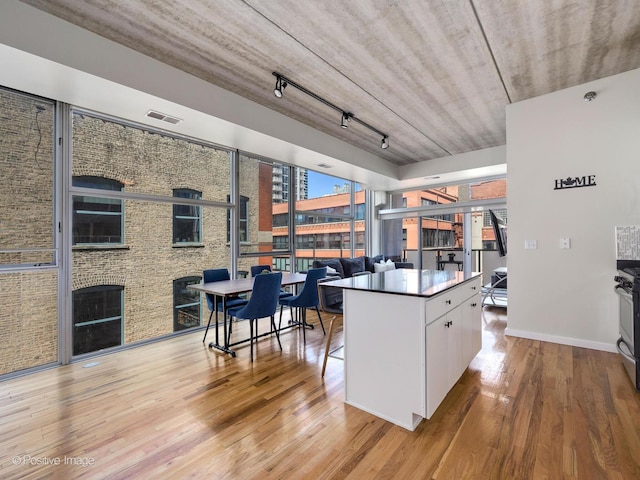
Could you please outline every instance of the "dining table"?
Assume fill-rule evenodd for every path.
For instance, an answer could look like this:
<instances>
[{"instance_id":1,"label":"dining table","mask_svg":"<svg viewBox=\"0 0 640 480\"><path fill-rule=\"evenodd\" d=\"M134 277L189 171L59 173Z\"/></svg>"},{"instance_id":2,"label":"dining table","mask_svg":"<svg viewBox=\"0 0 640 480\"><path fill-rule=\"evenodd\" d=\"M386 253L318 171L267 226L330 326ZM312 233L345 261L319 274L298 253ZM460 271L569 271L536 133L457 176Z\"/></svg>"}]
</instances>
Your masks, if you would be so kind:
<instances>
[{"instance_id":1,"label":"dining table","mask_svg":"<svg viewBox=\"0 0 640 480\"><path fill-rule=\"evenodd\" d=\"M214 306L220 300L222 300L223 332L223 342L220 344L219 333L218 309L215 312L215 341L209 343L209 347L229 354L234 357L237 355L231 347L248 341L251 339L245 339L231 343L227 333L228 329L227 320L227 310L226 303L228 299L235 297L239 295L251 292L253 288L254 277L240 278L213 282L193 284L187 286L188 289L199 291L214 296ZM281 287L300 285L304 283L306 279L306 273L298 273L282 272L282 276ZM206 341L206 332L203 341Z\"/></svg>"}]
</instances>

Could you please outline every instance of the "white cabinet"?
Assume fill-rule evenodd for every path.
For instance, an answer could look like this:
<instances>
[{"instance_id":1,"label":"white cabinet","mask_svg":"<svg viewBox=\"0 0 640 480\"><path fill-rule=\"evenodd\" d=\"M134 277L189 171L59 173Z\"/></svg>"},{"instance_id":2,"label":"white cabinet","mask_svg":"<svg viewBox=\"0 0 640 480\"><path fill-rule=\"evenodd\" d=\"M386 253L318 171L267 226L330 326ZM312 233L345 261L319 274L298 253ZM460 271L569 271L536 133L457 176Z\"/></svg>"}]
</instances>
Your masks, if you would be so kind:
<instances>
[{"instance_id":1,"label":"white cabinet","mask_svg":"<svg viewBox=\"0 0 640 480\"><path fill-rule=\"evenodd\" d=\"M416 271L392 271L372 275L351 284L343 290L344 308L345 402L412 431L422 419L430 417L465 370L473 356L479 351L480 333L480 294L481 278L477 274L470 279L456 278L447 285L441 293L429 296L421 293L425 287L420 287L417 294L399 293L420 284L420 274L423 284L433 280L434 287L444 272ZM463 272L452 272L457 276Z\"/></svg>"},{"instance_id":2,"label":"white cabinet","mask_svg":"<svg viewBox=\"0 0 640 480\"><path fill-rule=\"evenodd\" d=\"M461 334L462 328L463 306L458 306L448 312L426 326L426 418L430 418L467 366L463 364L462 345L462 338Z\"/></svg>"},{"instance_id":3,"label":"white cabinet","mask_svg":"<svg viewBox=\"0 0 640 480\"><path fill-rule=\"evenodd\" d=\"M481 348L480 288L480 280L466 284L427 301L426 308L426 358L425 362L426 388L426 419L430 418L450 390L462 375L469 364ZM450 305L449 309L443 314L442 304ZM434 320L434 315L442 314Z\"/></svg>"}]
</instances>

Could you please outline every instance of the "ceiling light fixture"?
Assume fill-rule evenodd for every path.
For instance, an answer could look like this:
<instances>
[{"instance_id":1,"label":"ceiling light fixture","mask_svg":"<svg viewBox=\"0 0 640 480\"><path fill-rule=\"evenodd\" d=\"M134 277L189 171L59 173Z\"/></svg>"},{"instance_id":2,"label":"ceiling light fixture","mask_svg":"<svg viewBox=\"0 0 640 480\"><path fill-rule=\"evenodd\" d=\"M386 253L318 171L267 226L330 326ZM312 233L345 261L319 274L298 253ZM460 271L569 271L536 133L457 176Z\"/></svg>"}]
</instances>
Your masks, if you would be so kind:
<instances>
[{"instance_id":1,"label":"ceiling light fixture","mask_svg":"<svg viewBox=\"0 0 640 480\"><path fill-rule=\"evenodd\" d=\"M584 96L584 100L588 102L590 102L594 100L597 97L597 93L593 91L588 91Z\"/></svg>"},{"instance_id":2,"label":"ceiling light fixture","mask_svg":"<svg viewBox=\"0 0 640 480\"><path fill-rule=\"evenodd\" d=\"M277 75L276 85L274 91L274 95L279 98L281 98L287 85L287 84L286 80L285 82L282 77Z\"/></svg>"},{"instance_id":3,"label":"ceiling light fixture","mask_svg":"<svg viewBox=\"0 0 640 480\"><path fill-rule=\"evenodd\" d=\"M382 139L381 148L386 150L389 146L388 135L356 117L355 114L348 112L316 94L276 72L271 72L276 78L276 86L274 90L275 97L282 98L284 89L288 84L318 101L342 114L341 125L342 128L347 128L350 121L354 121L368 129L383 137Z\"/></svg>"},{"instance_id":4,"label":"ceiling light fixture","mask_svg":"<svg viewBox=\"0 0 640 480\"><path fill-rule=\"evenodd\" d=\"M342 113L341 126L343 128L348 128L348 123L349 121L350 123L352 114L345 112Z\"/></svg>"}]
</instances>

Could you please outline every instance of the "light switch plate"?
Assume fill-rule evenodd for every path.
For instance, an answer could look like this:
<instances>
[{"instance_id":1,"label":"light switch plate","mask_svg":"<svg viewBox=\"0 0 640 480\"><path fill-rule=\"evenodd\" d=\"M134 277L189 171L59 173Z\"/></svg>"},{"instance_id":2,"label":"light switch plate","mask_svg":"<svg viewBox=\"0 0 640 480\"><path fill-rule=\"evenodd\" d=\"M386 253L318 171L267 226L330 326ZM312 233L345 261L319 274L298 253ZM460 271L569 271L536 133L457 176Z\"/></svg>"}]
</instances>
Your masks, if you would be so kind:
<instances>
[{"instance_id":1,"label":"light switch plate","mask_svg":"<svg viewBox=\"0 0 640 480\"><path fill-rule=\"evenodd\" d=\"M537 240L525 240L525 249L537 249Z\"/></svg>"}]
</instances>

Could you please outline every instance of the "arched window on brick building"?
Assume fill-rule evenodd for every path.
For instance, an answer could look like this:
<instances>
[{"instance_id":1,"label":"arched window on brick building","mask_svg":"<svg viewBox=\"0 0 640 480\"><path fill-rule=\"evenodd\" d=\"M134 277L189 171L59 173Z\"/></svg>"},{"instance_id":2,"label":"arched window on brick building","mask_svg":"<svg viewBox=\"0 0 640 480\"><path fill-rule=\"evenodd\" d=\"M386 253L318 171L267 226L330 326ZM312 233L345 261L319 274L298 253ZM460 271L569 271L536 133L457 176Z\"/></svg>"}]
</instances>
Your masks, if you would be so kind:
<instances>
[{"instance_id":1,"label":"arched window on brick building","mask_svg":"<svg viewBox=\"0 0 640 480\"><path fill-rule=\"evenodd\" d=\"M78 355L116 346L123 345L123 319L124 287L117 285L100 285L76 290L73 293L73 355Z\"/></svg>"}]
</instances>

